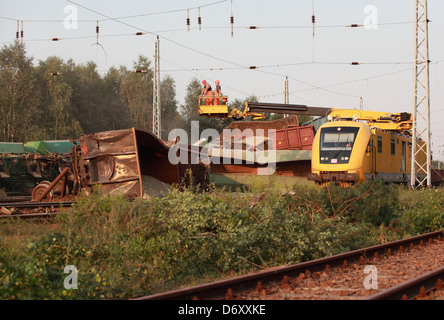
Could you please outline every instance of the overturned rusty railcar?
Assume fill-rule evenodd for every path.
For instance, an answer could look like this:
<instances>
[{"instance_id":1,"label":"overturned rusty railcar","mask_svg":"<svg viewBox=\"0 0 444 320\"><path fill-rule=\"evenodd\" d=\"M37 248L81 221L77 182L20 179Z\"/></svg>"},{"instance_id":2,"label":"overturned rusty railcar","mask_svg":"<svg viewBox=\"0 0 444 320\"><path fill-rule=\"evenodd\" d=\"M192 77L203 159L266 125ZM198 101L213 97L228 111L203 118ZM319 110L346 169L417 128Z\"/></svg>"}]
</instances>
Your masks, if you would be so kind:
<instances>
[{"instance_id":1,"label":"overturned rusty railcar","mask_svg":"<svg viewBox=\"0 0 444 320\"><path fill-rule=\"evenodd\" d=\"M168 189L172 184L179 184L192 178L193 183L205 184L207 177L207 167L200 163L199 150L193 150L188 146L181 146L181 152L187 152L187 162L174 164L168 159L169 152L177 152L172 149L176 142L166 142L159 139L151 133L142 129L132 128L123 130L109 131L84 135L79 138L80 152L77 163L73 167L73 174L77 178L74 184L84 188L90 188L96 185L101 185L103 194L123 194L129 197L157 195Z\"/></svg>"}]
</instances>

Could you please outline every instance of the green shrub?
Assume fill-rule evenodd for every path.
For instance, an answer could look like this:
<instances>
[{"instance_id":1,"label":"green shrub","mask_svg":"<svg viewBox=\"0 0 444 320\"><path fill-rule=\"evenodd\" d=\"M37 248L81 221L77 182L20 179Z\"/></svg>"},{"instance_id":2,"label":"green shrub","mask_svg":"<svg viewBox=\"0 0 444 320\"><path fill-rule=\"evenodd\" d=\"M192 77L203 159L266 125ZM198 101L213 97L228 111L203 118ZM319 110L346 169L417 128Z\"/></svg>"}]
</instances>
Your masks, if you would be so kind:
<instances>
[{"instance_id":1,"label":"green shrub","mask_svg":"<svg viewBox=\"0 0 444 320\"><path fill-rule=\"evenodd\" d=\"M329 216L334 217L341 216L351 222L356 222L369 223L375 226L383 224L388 225L392 219L396 216L396 208L398 204L398 198L399 194L397 185L388 185L380 180L368 180L363 183L350 188L341 188L333 184L328 185L322 188L320 192L320 200L328 209Z\"/></svg>"},{"instance_id":2,"label":"green shrub","mask_svg":"<svg viewBox=\"0 0 444 320\"><path fill-rule=\"evenodd\" d=\"M422 189L410 191L407 196L403 199L399 211L403 218L405 224L409 225L413 233L421 234L438 230L444 229L444 188L432 189L428 189Z\"/></svg>"},{"instance_id":3,"label":"green shrub","mask_svg":"<svg viewBox=\"0 0 444 320\"><path fill-rule=\"evenodd\" d=\"M137 199L130 201L121 196L105 197L99 192L79 198L78 203L57 219L58 229L44 233L42 229L26 237L15 236L21 230L32 230L32 222L17 224L1 224L0 253L0 299L116 299L131 298L206 280L219 278L223 275L240 274L269 267L297 263L398 239L411 233L421 233L443 228L443 190L405 190L399 187L386 185L380 181L369 181L353 188L342 189L332 185L325 187L297 186L288 191L256 185L253 189L242 192L228 192L210 187L204 192L198 188L174 189L162 198L156 197L149 200ZM75 265L79 272L78 290L68 290L63 287L65 265Z\"/></svg>"}]
</instances>

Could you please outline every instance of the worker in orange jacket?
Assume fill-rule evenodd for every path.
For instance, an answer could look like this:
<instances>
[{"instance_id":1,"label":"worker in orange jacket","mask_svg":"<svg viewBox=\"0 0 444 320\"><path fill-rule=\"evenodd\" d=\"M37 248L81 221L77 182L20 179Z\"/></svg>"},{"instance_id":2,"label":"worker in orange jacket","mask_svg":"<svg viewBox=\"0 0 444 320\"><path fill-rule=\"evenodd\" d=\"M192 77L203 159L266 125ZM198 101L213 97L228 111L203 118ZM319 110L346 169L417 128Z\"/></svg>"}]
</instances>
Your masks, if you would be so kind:
<instances>
[{"instance_id":1,"label":"worker in orange jacket","mask_svg":"<svg viewBox=\"0 0 444 320\"><path fill-rule=\"evenodd\" d=\"M217 80L215 82L215 88L214 97L215 95L214 101L214 105L218 105L220 104L220 100L219 100L222 95L221 89L220 82L221 81Z\"/></svg>"},{"instance_id":2,"label":"worker in orange jacket","mask_svg":"<svg viewBox=\"0 0 444 320\"><path fill-rule=\"evenodd\" d=\"M202 80L203 88L201 94L201 96L205 96L207 97L206 101L206 105L212 105L213 98L213 94L212 89L210 84L205 81L207 80Z\"/></svg>"}]
</instances>

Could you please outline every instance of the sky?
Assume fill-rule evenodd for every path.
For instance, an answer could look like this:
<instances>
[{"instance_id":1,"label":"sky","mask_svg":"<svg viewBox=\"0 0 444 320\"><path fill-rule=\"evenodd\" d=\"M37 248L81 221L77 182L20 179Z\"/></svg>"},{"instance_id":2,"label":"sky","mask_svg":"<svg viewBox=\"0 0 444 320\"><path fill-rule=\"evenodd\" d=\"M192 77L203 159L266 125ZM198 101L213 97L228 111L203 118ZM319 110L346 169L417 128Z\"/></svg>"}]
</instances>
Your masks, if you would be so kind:
<instances>
[{"instance_id":1,"label":"sky","mask_svg":"<svg viewBox=\"0 0 444 320\"><path fill-rule=\"evenodd\" d=\"M253 94L265 102L284 103L284 79L288 76L289 103L338 108L359 109L362 100L364 110L391 112L413 112L414 105L413 94L414 79L413 64L415 49L414 40L415 0L177 0L153 1L129 0L125 1L47 0L36 1L26 0L9 1L0 0L0 45L4 46L16 40L17 20L23 20L24 41L28 55L34 57L34 63L55 56L80 64L92 61L96 63L99 73L104 76L110 67L126 66L129 70L140 54L153 59L155 38L160 37L160 78L170 75L175 79L178 102L183 104L187 86L193 78L205 79L212 84L220 79L223 94L228 96L230 100L243 99ZM444 20L444 0L428 0L429 36L431 129L433 158L444 161ZM97 20L99 20L99 37L97 46L96 31ZM315 16L314 34L311 19L313 11ZM230 15L234 17L233 34L230 23ZM366 25L358 28L346 27L353 24ZM200 29L198 23L199 10L202 23ZM190 31L185 22L189 14ZM59 37L61 41L50 41ZM136 36L137 31L145 34Z\"/></svg>"}]
</instances>

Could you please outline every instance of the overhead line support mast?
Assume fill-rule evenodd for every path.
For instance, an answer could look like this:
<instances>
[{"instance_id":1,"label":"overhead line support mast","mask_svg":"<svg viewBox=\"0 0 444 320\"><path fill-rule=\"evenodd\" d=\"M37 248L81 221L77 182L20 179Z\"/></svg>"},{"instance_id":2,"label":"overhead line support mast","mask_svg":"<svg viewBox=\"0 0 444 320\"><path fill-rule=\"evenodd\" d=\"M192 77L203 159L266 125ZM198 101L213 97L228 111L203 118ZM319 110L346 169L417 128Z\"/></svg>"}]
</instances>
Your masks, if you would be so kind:
<instances>
[{"instance_id":1,"label":"overhead line support mast","mask_svg":"<svg viewBox=\"0 0 444 320\"><path fill-rule=\"evenodd\" d=\"M427 0L416 0L415 13L415 48L414 71L414 101L413 116L412 149L411 174L411 185L414 189L415 185L422 186L431 186L431 151L430 108L429 83L429 65L428 40ZM417 144L417 140L423 140L425 143L421 145ZM420 157L425 154L427 157ZM426 159L425 163L421 159Z\"/></svg>"}]
</instances>

